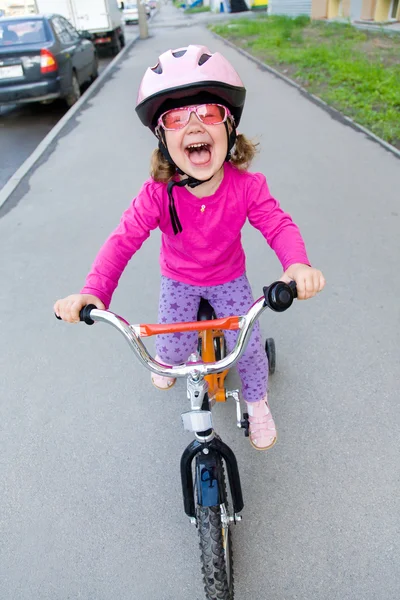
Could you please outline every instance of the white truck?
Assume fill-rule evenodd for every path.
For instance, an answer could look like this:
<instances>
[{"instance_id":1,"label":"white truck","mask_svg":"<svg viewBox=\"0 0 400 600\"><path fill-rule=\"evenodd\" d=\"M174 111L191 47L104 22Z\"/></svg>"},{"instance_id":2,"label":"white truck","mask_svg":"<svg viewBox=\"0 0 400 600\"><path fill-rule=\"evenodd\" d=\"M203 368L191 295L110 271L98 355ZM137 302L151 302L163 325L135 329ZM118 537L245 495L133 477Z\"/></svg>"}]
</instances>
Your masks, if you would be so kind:
<instances>
[{"instance_id":1,"label":"white truck","mask_svg":"<svg viewBox=\"0 0 400 600\"><path fill-rule=\"evenodd\" d=\"M112 49L113 54L117 54L125 44L125 39L122 21L122 16L121 11L116 0L36 0L36 4L38 12L44 14L59 14L63 16L71 22L77 30L87 37L98 47L108 47Z\"/></svg>"}]
</instances>

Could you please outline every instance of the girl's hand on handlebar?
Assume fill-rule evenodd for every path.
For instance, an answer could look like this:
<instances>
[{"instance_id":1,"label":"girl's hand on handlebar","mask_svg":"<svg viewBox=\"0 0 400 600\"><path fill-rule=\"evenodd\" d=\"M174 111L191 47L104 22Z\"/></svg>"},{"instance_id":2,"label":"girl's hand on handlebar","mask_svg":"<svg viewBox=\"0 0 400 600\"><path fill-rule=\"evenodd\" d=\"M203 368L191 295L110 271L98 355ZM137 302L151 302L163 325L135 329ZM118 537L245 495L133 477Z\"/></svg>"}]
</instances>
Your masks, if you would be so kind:
<instances>
[{"instance_id":1,"label":"girl's hand on handlebar","mask_svg":"<svg viewBox=\"0 0 400 600\"><path fill-rule=\"evenodd\" d=\"M54 311L57 317L61 318L64 321L72 323L78 323L80 320L79 313L82 308L89 304L94 304L99 309L105 310L105 306L101 300L94 295L86 294L73 294L63 299L57 300L54 306Z\"/></svg>"},{"instance_id":2,"label":"girl's hand on handlebar","mask_svg":"<svg viewBox=\"0 0 400 600\"><path fill-rule=\"evenodd\" d=\"M281 278L281 280L287 283L293 280L296 282L297 290L297 297L301 300L308 299L313 297L324 288L326 282L322 272L307 265L301 264L292 264L285 272Z\"/></svg>"}]
</instances>

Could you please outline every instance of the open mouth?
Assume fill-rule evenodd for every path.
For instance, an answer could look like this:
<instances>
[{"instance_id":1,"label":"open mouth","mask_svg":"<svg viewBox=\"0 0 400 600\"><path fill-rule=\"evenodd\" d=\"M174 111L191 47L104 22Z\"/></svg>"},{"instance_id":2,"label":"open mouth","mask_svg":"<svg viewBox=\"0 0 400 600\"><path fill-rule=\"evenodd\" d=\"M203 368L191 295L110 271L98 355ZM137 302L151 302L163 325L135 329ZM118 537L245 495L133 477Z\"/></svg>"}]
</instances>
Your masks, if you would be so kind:
<instances>
[{"instance_id":1,"label":"open mouth","mask_svg":"<svg viewBox=\"0 0 400 600\"><path fill-rule=\"evenodd\" d=\"M191 163L196 166L206 166L210 162L211 158L211 145L204 143L196 143L188 145L185 149L185 153L188 157Z\"/></svg>"}]
</instances>

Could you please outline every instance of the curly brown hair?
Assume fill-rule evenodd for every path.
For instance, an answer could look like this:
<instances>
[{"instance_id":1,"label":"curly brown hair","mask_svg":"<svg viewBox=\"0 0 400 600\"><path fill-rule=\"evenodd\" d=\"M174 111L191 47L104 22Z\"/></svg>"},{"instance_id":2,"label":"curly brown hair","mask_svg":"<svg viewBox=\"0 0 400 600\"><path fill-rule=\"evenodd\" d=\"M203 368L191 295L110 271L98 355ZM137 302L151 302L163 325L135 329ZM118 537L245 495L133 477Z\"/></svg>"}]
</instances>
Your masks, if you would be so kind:
<instances>
[{"instance_id":1,"label":"curly brown hair","mask_svg":"<svg viewBox=\"0 0 400 600\"><path fill-rule=\"evenodd\" d=\"M238 134L235 145L231 153L230 163L238 169L244 171L248 169L257 151L258 143L254 143L242 134ZM151 158L151 176L156 182L167 183L173 178L177 171L175 167L169 163L158 148L153 151Z\"/></svg>"}]
</instances>

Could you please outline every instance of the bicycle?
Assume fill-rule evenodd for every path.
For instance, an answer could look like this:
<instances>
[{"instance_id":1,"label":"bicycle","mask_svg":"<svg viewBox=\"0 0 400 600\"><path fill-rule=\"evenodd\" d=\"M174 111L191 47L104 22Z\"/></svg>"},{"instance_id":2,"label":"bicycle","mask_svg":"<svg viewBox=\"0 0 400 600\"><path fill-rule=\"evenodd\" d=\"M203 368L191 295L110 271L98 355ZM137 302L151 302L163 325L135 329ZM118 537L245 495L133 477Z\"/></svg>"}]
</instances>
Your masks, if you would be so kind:
<instances>
[{"instance_id":1,"label":"bicycle","mask_svg":"<svg viewBox=\"0 0 400 600\"><path fill-rule=\"evenodd\" d=\"M242 418L239 390L225 390L225 378L230 368L239 360L248 342L255 322L267 307L277 312L282 312L290 307L297 294L295 281L288 284L278 281L263 289L264 295L253 303L246 315L218 318L208 301L201 299L197 321L171 324L145 324L131 325L121 317L109 311L100 310L91 304L81 309L80 320L91 326L95 321L109 323L123 334L133 351L145 367L156 374L171 377L187 377L187 395L192 407L181 415L184 429L194 433L195 438L183 452L180 463L182 489L185 513L196 526L199 532L203 582L207 600L234 600L233 559L230 525L242 520L240 513L244 506L237 460L233 452L214 431L211 410L215 402L224 402L231 398L236 402L236 425L249 435L248 413L244 413ZM190 356L186 363L176 366L164 365L151 357L141 339L153 335L189 331L199 331L198 350ZM237 341L232 351L227 355L223 330L239 330ZM266 344L270 373L275 369L275 343L270 337ZM225 469L227 473L233 508L232 515L229 511Z\"/></svg>"}]
</instances>

